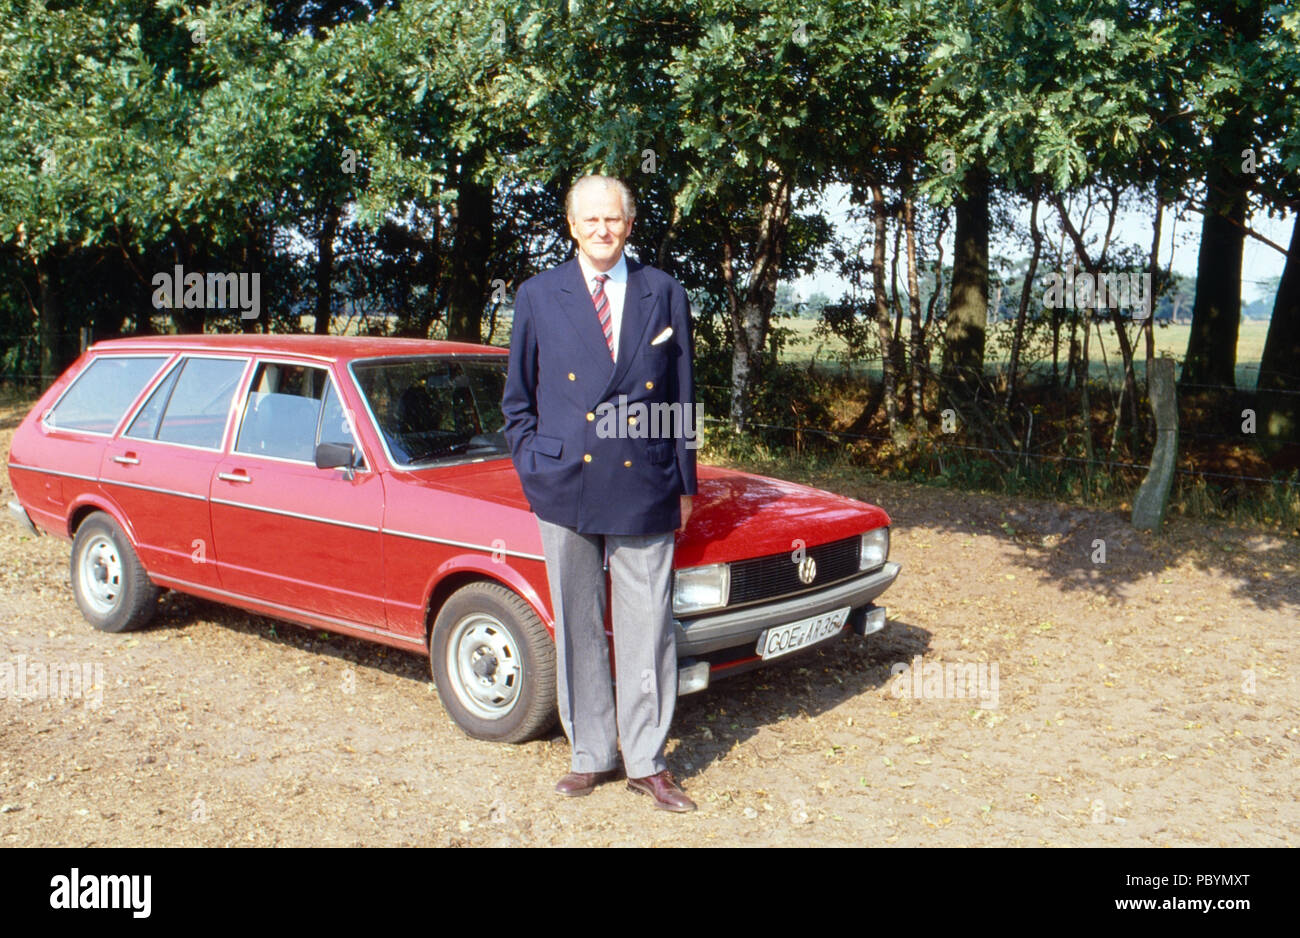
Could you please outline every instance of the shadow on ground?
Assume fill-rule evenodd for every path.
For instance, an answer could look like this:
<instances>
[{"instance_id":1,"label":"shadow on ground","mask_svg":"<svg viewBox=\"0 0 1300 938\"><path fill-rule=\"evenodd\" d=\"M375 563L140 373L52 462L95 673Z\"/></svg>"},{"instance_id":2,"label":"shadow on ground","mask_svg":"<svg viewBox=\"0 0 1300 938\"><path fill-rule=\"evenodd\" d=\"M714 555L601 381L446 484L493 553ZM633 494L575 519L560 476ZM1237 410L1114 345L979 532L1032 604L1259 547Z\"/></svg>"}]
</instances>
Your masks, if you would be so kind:
<instances>
[{"instance_id":1,"label":"shadow on ground","mask_svg":"<svg viewBox=\"0 0 1300 938\"><path fill-rule=\"evenodd\" d=\"M768 727L792 717L816 717L863 693L880 688L891 679L891 665L929 653L931 632L906 622L891 620L881 632L863 639L851 633L744 674L718 681L704 692L679 698L669 742L677 740L670 767L679 778L687 779L702 772L734 748ZM307 652L331 657L352 667L372 669L422 684L431 681L427 660L419 654L307 628L183 594L168 593L161 599L158 614L142 631L185 630L190 624L202 621ZM544 738L564 742L565 737L558 724Z\"/></svg>"}]
</instances>

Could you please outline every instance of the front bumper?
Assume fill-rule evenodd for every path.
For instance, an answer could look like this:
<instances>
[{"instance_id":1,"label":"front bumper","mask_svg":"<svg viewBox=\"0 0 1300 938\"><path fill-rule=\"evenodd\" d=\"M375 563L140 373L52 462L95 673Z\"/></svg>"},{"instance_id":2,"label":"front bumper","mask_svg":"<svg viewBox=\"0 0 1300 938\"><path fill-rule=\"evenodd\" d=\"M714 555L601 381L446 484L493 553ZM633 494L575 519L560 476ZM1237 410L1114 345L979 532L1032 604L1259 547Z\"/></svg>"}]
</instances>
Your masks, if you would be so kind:
<instances>
[{"instance_id":1,"label":"front bumper","mask_svg":"<svg viewBox=\"0 0 1300 938\"><path fill-rule=\"evenodd\" d=\"M39 536L40 532L36 527L28 514L18 501L10 501L6 504L12 518L29 532L32 536Z\"/></svg>"},{"instance_id":2,"label":"front bumper","mask_svg":"<svg viewBox=\"0 0 1300 938\"><path fill-rule=\"evenodd\" d=\"M850 622L856 625L869 605L895 581L901 566L894 562L887 562L873 573L853 578L819 591L802 594L783 600L682 620L674 620L679 659L747 645L752 650L762 632L768 628L811 617L846 606L852 607Z\"/></svg>"}]
</instances>

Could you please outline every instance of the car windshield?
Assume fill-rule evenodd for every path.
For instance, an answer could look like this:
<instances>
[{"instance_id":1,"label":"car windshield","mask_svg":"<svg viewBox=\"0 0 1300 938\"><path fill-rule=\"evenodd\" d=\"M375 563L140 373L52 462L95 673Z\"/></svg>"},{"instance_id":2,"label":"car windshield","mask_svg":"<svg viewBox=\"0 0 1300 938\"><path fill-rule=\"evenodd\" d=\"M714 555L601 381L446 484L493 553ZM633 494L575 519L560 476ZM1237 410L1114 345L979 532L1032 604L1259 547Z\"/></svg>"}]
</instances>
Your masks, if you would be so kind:
<instances>
[{"instance_id":1,"label":"car windshield","mask_svg":"<svg viewBox=\"0 0 1300 938\"><path fill-rule=\"evenodd\" d=\"M438 462L493 458L510 454L503 430L505 421L501 406L507 370L506 356L472 360L432 357L397 359L374 359L355 362L351 368L395 463L407 467Z\"/></svg>"}]
</instances>

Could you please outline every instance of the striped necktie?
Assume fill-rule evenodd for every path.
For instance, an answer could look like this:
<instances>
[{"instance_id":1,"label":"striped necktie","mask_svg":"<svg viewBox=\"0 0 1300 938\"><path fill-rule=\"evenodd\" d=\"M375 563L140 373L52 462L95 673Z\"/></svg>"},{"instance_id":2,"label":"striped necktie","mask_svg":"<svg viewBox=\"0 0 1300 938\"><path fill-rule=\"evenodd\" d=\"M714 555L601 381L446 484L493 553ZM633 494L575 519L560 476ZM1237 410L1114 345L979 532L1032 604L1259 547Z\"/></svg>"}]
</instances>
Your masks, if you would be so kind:
<instances>
[{"instance_id":1,"label":"striped necktie","mask_svg":"<svg viewBox=\"0 0 1300 938\"><path fill-rule=\"evenodd\" d=\"M612 321L609 306L609 301L604 289L605 282L610 279L609 275L601 274L594 277L597 283L596 288L592 296L593 301L612 359L614 355L614 347Z\"/></svg>"}]
</instances>

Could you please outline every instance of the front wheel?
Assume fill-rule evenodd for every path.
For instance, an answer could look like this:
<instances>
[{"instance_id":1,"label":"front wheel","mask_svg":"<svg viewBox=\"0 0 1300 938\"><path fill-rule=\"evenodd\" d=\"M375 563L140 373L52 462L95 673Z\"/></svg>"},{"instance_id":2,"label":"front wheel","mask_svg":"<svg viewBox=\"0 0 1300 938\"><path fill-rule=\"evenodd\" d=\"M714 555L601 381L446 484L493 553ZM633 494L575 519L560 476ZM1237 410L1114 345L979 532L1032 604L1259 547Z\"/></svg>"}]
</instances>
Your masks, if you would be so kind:
<instances>
[{"instance_id":1,"label":"front wheel","mask_svg":"<svg viewBox=\"0 0 1300 938\"><path fill-rule=\"evenodd\" d=\"M518 744L547 732L556 722L555 645L537 614L521 597L497 583L475 582L460 589L446 601L435 620L430 639L430 668L442 702L454 721L471 737Z\"/></svg>"},{"instance_id":2,"label":"front wheel","mask_svg":"<svg viewBox=\"0 0 1300 938\"><path fill-rule=\"evenodd\" d=\"M84 616L95 629L115 633L136 629L148 622L156 610L160 590L149 579L124 531L111 516L103 512L94 512L77 529L71 552L71 580L76 601Z\"/></svg>"}]
</instances>

